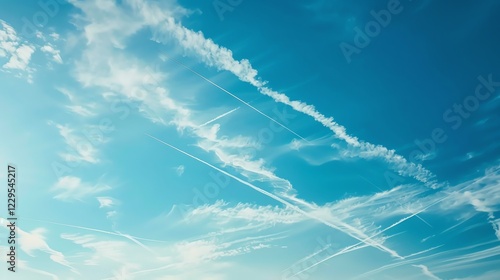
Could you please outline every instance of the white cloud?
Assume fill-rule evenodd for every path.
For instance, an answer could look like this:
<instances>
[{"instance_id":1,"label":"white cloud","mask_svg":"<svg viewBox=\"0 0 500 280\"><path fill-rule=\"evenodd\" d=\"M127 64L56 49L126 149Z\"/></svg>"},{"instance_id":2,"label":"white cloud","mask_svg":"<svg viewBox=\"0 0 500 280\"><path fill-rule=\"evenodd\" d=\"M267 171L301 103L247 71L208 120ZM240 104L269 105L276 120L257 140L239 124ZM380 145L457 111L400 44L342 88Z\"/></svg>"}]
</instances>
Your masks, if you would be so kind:
<instances>
[{"instance_id":1,"label":"white cloud","mask_svg":"<svg viewBox=\"0 0 500 280\"><path fill-rule=\"evenodd\" d=\"M57 92L58 91L67 97L70 101L74 101L75 99L75 94L71 91L65 88L61 87L56 87Z\"/></svg>"},{"instance_id":2,"label":"white cloud","mask_svg":"<svg viewBox=\"0 0 500 280\"><path fill-rule=\"evenodd\" d=\"M84 117L88 117L95 116L95 114L92 110L81 105L69 105L65 107L70 111L76 114Z\"/></svg>"},{"instance_id":3,"label":"white cloud","mask_svg":"<svg viewBox=\"0 0 500 280\"><path fill-rule=\"evenodd\" d=\"M413 265L413 266L421 269L423 274L427 276L428 278L437 280L441 280L441 278L440 278L435 275L429 270L427 266L423 265Z\"/></svg>"},{"instance_id":4,"label":"white cloud","mask_svg":"<svg viewBox=\"0 0 500 280\"><path fill-rule=\"evenodd\" d=\"M175 168L176 173L178 176L182 176L185 170L185 166L183 165L179 165L179 166Z\"/></svg>"},{"instance_id":5,"label":"white cloud","mask_svg":"<svg viewBox=\"0 0 500 280\"><path fill-rule=\"evenodd\" d=\"M60 278L56 275L52 273L42 270L33 268L29 266L27 262L22 260L18 260L19 269L20 267L23 271L27 271L42 275L52 278L54 280L59 280Z\"/></svg>"},{"instance_id":6,"label":"white cloud","mask_svg":"<svg viewBox=\"0 0 500 280\"><path fill-rule=\"evenodd\" d=\"M58 33L54 32L50 33L49 35L52 39L56 41L59 40L60 36Z\"/></svg>"},{"instance_id":7,"label":"white cloud","mask_svg":"<svg viewBox=\"0 0 500 280\"><path fill-rule=\"evenodd\" d=\"M43 228L37 228L31 231L26 231L21 228L17 225L16 229L18 234L18 241L19 247L23 252L32 257L40 257L35 253L40 252L46 253L53 262L71 269L73 272L78 273L62 252L55 250L49 246L45 239L46 239L47 229ZM0 224L6 226L10 223L2 218L0 218Z\"/></svg>"},{"instance_id":8,"label":"white cloud","mask_svg":"<svg viewBox=\"0 0 500 280\"><path fill-rule=\"evenodd\" d=\"M107 219L111 219L117 216L118 214L118 212L114 210L113 211L109 211L106 213L106 217Z\"/></svg>"},{"instance_id":9,"label":"white cloud","mask_svg":"<svg viewBox=\"0 0 500 280\"><path fill-rule=\"evenodd\" d=\"M59 178L51 190L57 194L53 197L58 200L69 201L78 200L80 201L89 196L103 192L111 189L111 187L105 184L99 183L93 185L89 183L82 182L80 178L72 176L66 176Z\"/></svg>"},{"instance_id":10,"label":"white cloud","mask_svg":"<svg viewBox=\"0 0 500 280\"><path fill-rule=\"evenodd\" d=\"M28 67L29 61L30 63L31 56L35 50L34 47L27 45L20 45L13 53L12 52L9 60L5 65L4 63L3 68L9 69L26 70L30 70Z\"/></svg>"},{"instance_id":11,"label":"white cloud","mask_svg":"<svg viewBox=\"0 0 500 280\"><path fill-rule=\"evenodd\" d=\"M12 27L5 22L1 20L0 19L0 24L2 28L0 30L0 57L10 57L16 50L19 44L19 39L13 27Z\"/></svg>"},{"instance_id":12,"label":"white cloud","mask_svg":"<svg viewBox=\"0 0 500 280\"><path fill-rule=\"evenodd\" d=\"M278 224L293 224L307 220L307 217L289 208L283 208L275 206L259 206L246 203L238 203L235 207L230 207L228 203L219 200L215 203L210 205L204 205L191 210L185 217L185 221L192 222L198 220L213 219L214 222L218 224L226 224L230 222L237 222L257 224L264 226L272 226Z\"/></svg>"},{"instance_id":13,"label":"white cloud","mask_svg":"<svg viewBox=\"0 0 500 280\"><path fill-rule=\"evenodd\" d=\"M110 197L97 197L96 199L98 200L99 204L99 208L107 208L112 207L116 205L116 200Z\"/></svg>"},{"instance_id":14,"label":"white cloud","mask_svg":"<svg viewBox=\"0 0 500 280\"><path fill-rule=\"evenodd\" d=\"M33 69L28 66L30 62L32 54L34 53L35 49L34 47L26 43L23 43L12 26L8 25L5 21L0 20L0 57L4 57L9 60L2 66L4 69L17 70L25 71L29 73L33 72Z\"/></svg>"},{"instance_id":15,"label":"white cloud","mask_svg":"<svg viewBox=\"0 0 500 280\"><path fill-rule=\"evenodd\" d=\"M475 211L487 214L488 221L492 226L495 234L500 241L499 220L495 216L496 212L500 211L500 172L500 164L487 169L484 176L462 183L456 187L450 189L450 198L443 202L441 207L447 210L460 208L468 205L473 207ZM459 191L464 187L468 189L464 191Z\"/></svg>"},{"instance_id":16,"label":"white cloud","mask_svg":"<svg viewBox=\"0 0 500 280\"><path fill-rule=\"evenodd\" d=\"M61 153L60 155L65 161L72 162L85 162L94 164L99 162L98 151L95 145L104 143L109 140L104 138L90 139L90 140L82 135L83 136L78 135L75 130L68 126L56 124L55 125L58 129L60 134L63 138L65 142L68 147L68 151ZM88 131L92 130L90 127L83 128Z\"/></svg>"},{"instance_id":17,"label":"white cloud","mask_svg":"<svg viewBox=\"0 0 500 280\"><path fill-rule=\"evenodd\" d=\"M193 279L210 279L219 273L224 275L233 274L226 269L233 267L229 263L224 265L224 258L245 254L270 247L269 242L279 239L279 236L257 236L252 238L234 239L226 242L212 237L191 241L173 240L162 244L157 243L147 246L124 234L114 234L110 236L106 236L87 234L73 234L65 233L60 236L87 250L69 256L82 266L81 270L87 272L85 276L92 275L94 279L103 279L113 273L114 277L105 279L114 279L118 274L123 279L170 279L161 277L176 276L172 279L184 280ZM100 271L95 268L95 264L107 269ZM115 240L117 235L125 239Z\"/></svg>"},{"instance_id":18,"label":"white cloud","mask_svg":"<svg viewBox=\"0 0 500 280\"><path fill-rule=\"evenodd\" d=\"M66 105L65 108L69 111L77 115L84 117L92 117L96 115L98 106L94 103L90 103L86 104L86 102L81 100L82 98L69 89L62 87L56 87L55 89L61 93L69 99L71 105Z\"/></svg>"},{"instance_id":19,"label":"white cloud","mask_svg":"<svg viewBox=\"0 0 500 280\"><path fill-rule=\"evenodd\" d=\"M52 56L52 60L56 62L57 63L61 64L63 63L62 59L60 55L60 51L54 48L52 45L48 44L40 48L41 51L48 54Z\"/></svg>"}]
</instances>

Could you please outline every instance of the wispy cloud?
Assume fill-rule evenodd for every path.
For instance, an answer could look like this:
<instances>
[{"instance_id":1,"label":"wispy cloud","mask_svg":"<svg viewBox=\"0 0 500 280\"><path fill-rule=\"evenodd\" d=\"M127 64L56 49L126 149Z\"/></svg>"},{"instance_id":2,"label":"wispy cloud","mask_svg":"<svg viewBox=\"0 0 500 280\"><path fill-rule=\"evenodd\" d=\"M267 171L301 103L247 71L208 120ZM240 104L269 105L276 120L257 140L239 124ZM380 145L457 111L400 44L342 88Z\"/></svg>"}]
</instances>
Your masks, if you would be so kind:
<instances>
[{"instance_id":1,"label":"wispy cloud","mask_svg":"<svg viewBox=\"0 0 500 280\"><path fill-rule=\"evenodd\" d=\"M14 28L1 19L0 22L0 58L5 58L9 60L1 66L6 70L17 70L22 72L16 76L25 76L30 83L32 83L32 74L35 69L29 66L32 55L35 51L35 47L31 44L24 41L17 34Z\"/></svg>"},{"instance_id":2,"label":"wispy cloud","mask_svg":"<svg viewBox=\"0 0 500 280\"><path fill-rule=\"evenodd\" d=\"M5 65L4 63L3 68L10 69L25 70L29 70L28 65L30 61L31 57L35 50L34 47L27 45L21 45L13 53L12 52L9 60Z\"/></svg>"},{"instance_id":3,"label":"wispy cloud","mask_svg":"<svg viewBox=\"0 0 500 280\"><path fill-rule=\"evenodd\" d=\"M53 197L56 199L66 201L81 201L85 198L111 189L110 186L102 183L98 183L94 185L89 183L83 182L80 178L72 176L63 176L65 177L60 177L51 190L57 194Z\"/></svg>"},{"instance_id":4,"label":"wispy cloud","mask_svg":"<svg viewBox=\"0 0 500 280\"><path fill-rule=\"evenodd\" d=\"M94 116L96 114L89 109L81 105L70 105L66 106L68 109L68 110L76 114L81 116L86 117Z\"/></svg>"},{"instance_id":5,"label":"wispy cloud","mask_svg":"<svg viewBox=\"0 0 500 280\"><path fill-rule=\"evenodd\" d=\"M213 204L207 205L203 205L193 209L186 214L185 221L191 223L198 220L205 221L208 219L219 225L227 225L231 221L233 222L240 221L244 224L252 223L254 225L260 225L269 227L278 224L294 224L305 220L307 218L290 208L285 208L269 206L259 206L246 203L239 203L232 207L227 203L219 200Z\"/></svg>"},{"instance_id":6,"label":"wispy cloud","mask_svg":"<svg viewBox=\"0 0 500 280\"><path fill-rule=\"evenodd\" d=\"M98 155L98 150L94 144L88 139L83 136L78 135L78 134L74 129L67 125L54 124L52 121L48 123L55 125L63 139L68 147L67 151L60 154L60 155L65 161L72 162L85 162L95 164L100 161ZM104 139L94 139L101 143L107 141Z\"/></svg>"},{"instance_id":7,"label":"wispy cloud","mask_svg":"<svg viewBox=\"0 0 500 280\"><path fill-rule=\"evenodd\" d=\"M68 268L73 272L78 274L78 272L67 259L65 255L61 252L56 250L49 246L45 239L46 239L47 229L43 228L37 228L31 231L26 231L18 226L16 228L18 234L19 244L20 249L24 252L29 256L34 257L38 251L46 253L52 261L58 264ZM6 226L9 224L4 218L0 218L0 225Z\"/></svg>"},{"instance_id":8,"label":"wispy cloud","mask_svg":"<svg viewBox=\"0 0 500 280\"><path fill-rule=\"evenodd\" d=\"M29 266L28 262L21 260L18 261L19 265L19 269L20 268L25 271L32 272L36 274L43 275L48 277L54 280L59 280L60 278L56 275L47 271L39 269L35 269L35 268Z\"/></svg>"},{"instance_id":9,"label":"wispy cloud","mask_svg":"<svg viewBox=\"0 0 500 280\"><path fill-rule=\"evenodd\" d=\"M440 278L435 275L429 270L427 266L423 265L413 265L413 266L421 269L423 274L430 278L430 279L441 280L441 278Z\"/></svg>"},{"instance_id":10,"label":"wispy cloud","mask_svg":"<svg viewBox=\"0 0 500 280\"><path fill-rule=\"evenodd\" d=\"M185 170L185 166L184 165L180 165L176 167L175 170L175 171L178 176L182 176Z\"/></svg>"},{"instance_id":11,"label":"wispy cloud","mask_svg":"<svg viewBox=\"0 0 500 280\"><path fill-rule=\"evenodd\" d=\"M97 197L96 199L98 200L99 204L99 208L107 208L112 207L116 205L116 200L110 197Z\"/></svg>"},{"instance_id":12,"label":"wispy cloud","mask_svg":"<svg viewBox=\"0 0 500 280\"><path fill-rule=\"evenodd\" d=\"M63 62L63 61L60 55L60 51L54 48L55 47L50 44L49 44L42 46L40 49L41 51L50 55L51 55L52 60L56 62L57 63L62 64Z\"/></svg>"}]
</instances>

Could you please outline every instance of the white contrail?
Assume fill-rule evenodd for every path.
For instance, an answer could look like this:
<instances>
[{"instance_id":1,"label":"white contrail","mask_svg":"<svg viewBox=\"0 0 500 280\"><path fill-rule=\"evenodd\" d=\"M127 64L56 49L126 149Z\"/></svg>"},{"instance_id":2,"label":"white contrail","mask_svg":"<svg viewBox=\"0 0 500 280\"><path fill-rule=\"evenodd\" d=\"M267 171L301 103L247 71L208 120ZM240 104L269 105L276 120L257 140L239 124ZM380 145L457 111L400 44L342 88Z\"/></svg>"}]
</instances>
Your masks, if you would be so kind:
<instances>
[{"instance_id":1,"label":"white contrail","mask_svg":"<svg viewBox=\"0 0 500 280\"><path fill-rule=\"evenodd\" d=\"M332 131L337 138L342 140L350 145L359 149L356 155L362 158L371 158L378 157L384 159L387 163L391 164L391 168L395 169L401 172L433 187L439 186L435 181L435 176L420 164L409 162L403 157L381 145L376 145L360 140L356 137L348 134L345 127L335 122L332 117L328 117L318 111L314 106L298 100L292 100L286 95L275 91L270 88L265 86L266 83L260 80L258 76L258 71L254 69L247 59L237 60L233 57L232 51L215 43L212 39L208 39L200 32L196 32L183 26L171 17L159 26L159 34L165 34L170 35L175 38L183 49L190 52L202 60L206 65L214 67L220 70L225 70L230 72L242 81L247 83L253 86L262 94L272 98L276 102L291 106L295 111L303 113L311 117L316 121ZM196 72L188 68L192 72L249 106L249 105L224 89ZM164 39L156 38L160 42L166 43ZM261 114L266 115L256 109L251 107ZM286 129L297 135L296 133L287 128Z\"/></svg>"},{"instance_id":2,"label":"white contrail","mask_svg":"<svg viewBox=\"0 0 500 280\"><path fill-rule=\"evenodd\" d=\"M213 122L230 114L239 109L241 107L237 107L237 108L231 110L216 117L199 126L199 128L207 125Z\"/></svg>"},{"instance_id":3,"label":"white contrail","mask_svg":"<svg viewBox=\"0 0 500 280\"><path fill-rule=\"evenodd\" d=\"M401 219L397 222L384 229L369 237L371 239L381 234L386 231L399 225L409 219L415 216L416 216L429 208L443 201L453 195L453 193L450 193L450 194L429 204L420 210L415 213L409 216L405 217ZM476 180L471 184L467 184L462 188L457 191L459 192L463 191L466 188L471 186L484 179L485 178L481 178ZM343 251L348 250L356 246L360 246L361 244L365 243L366 239L365 239L351 246L345 248ZM418 254L420 254L435 248L432 248L427 250L410 255L410 256L414 256ZM340 252L335 254L330 257L336 256L340 253ZM331 258L329 257L324 260L320 262L322 262L328 259L330 259ZM400 259L406 259L406 257L402 258ZM308 270L306 269L301 272ZM299 273L295 274L296 275Z\"/></svg>"},{"instance_id":4,"label":"white contrail","mask_svg":"<svg viewBox=\"0 0 500 280\"><path fill-rule=\"evenodd\" d=\"M298 265L299 264L304 262L305 261L310 259L332 247L332 246L333 245L329 244L327 245L321 249L297 261L293 264L287 268L282 271L285 271Z\"/></svg>"},{"instance_id":5,"label":"white contrail","mask_svg":"<svg viewBox=\"0 0 500 280\"><path fill-rule=\"evenodd\" d=\"M376 185L374 183L367 179L363 176L359 175L359 177L360 177L367 182L372 185L376 188L381 191L384 191ZM432 225L431 225L426 221L418 215L415 216L430 227L432 228ZM401 203L397 200L394 201L399 204L402 208L403 207L402 203Z\"/></svg>"},{"instance_id":6,"label":"white contrail","mask_svg":"<svg viewBox=\"0 0 500 280\"><path fill-rule=\"evenodd\" d=\"M441 234L443 234L459 226L468 221L472 218L476 216L478 212L475 212L474 214L460 222L448 228L440 233Z\"/></svg>"},{"instance_id":7,"label":"white contrail","mask_svg":"<svg viewBox=\"0 0 500 280\"><path fill-rule=\"evenodd\" d=\"M289 277L293 277L306 271L316 266L333 258L334 257L338 256L357 250L362 249L369 246L366 244L360 245L361 243L362 242L346 247L340 251L321 260L298 272L291 276ZM401 234L405 232L401 232L388 237L385 239L388 239ZM304 258L307 259L311 257L311 256ZM291 267L295 266L298 262L297 263L291 266Z\"/></svg>"},{"instance_id":8,"label":"white contrail","mask_svg":"<svg viewBox=\"0 0 500 280\"><path fill-rule=\"evenodd\" d=\"M452 192L446 196L431 203L427 205L427 206L407 217L403 218L397 222L390 226L380 232L381 233L392 228L417 215L423 212L429 208L447 199L455 193ZM456 192L460 192L469 187L470 187L478 182L479 182L484 179L484 177L479 179L474 180L474 182L470 184L467 184L463 187L456 191Z\"/></svg>"},{"instance_id":9,"label":"white contrail","mask_svg":"<svg viewBox=\"0 0 500 280\"><path fill-rule=\"evenodd\" d=\"M143 238L134 236L126 235L120 233L108 231L92 228L74 225L55 222L42 220L27 218L22 217L24 218L23 219L35 221L44 223L48 223L56 225L64 226L73 228L102 233L110 235L112 235L124 237L130 239L130 237L139 240L154 242L159 243L168 243L165 241Z\"/></svg>"},{"instance_id":10,"label":"white contrail","mask_svg":"<svg viewBox=\"0 0 500 280\"><path fill-rule=\"evenodd\" d=\"M445 245L443 244L438 246L437 246L424 250L423 250L419 252L414 253L407 256L405 256L405 260L406 259L419 255L423 254L428 252L439 248Z\"/></svg>"},{"instance_id":11,"label":"white contrail","mask_svg":"<svg viewBox=\"0 0 500 280\"><path fill-rule=\"evenodd\" d=\"M320 222L330 227L338 230L345 233L363 243L365 243L376 248L380 250L388 253L394 257L402 259L402 257L394 251L379 243L374 241L368 236L364 239L361 238L352 232L356 232L360 235L366 235L360 232L355 228L347 224L341 222L340 221L341 225L337 225L323 219L315 216L307 212L285 200L248 182L241 179L209 163L180 149L165 142L153 136L146 134L146 135L159 142L183 154L218 171L255 190L275 200L308 217L315 220ZM345 228L344 230L341 228Z\"/></svg>"},{"instance_id":12,"label":"white contrail","mask_svg":"<svg viewBox=\"0 0 500 280\"><path fill-rule=\"evenodd\" d=\"M369 246L368 244L362 244L364 245L357 246L353 245L345 248L342 250L319 261L300 271L296 273L289 277L290 278L291 278L304 272L322 263L327 261L332 258L337 256L342 255L349 252L365 248Z\"/></svg>"},{"instance_id":13,"label":"white contrail","mask_svg":"<svg viewBox=\"0 0 500 280\"><path fill-rule=\"evenodd\" d=\"M438 277L429 270L427 266L423 265L413 265L413 267L420 268L422 271L422 273L430 278L437 280L442 280L442 279Z\"/></svg>"},{"instance_id":14,"label":"white contrail","mask_svg":"<svg viewBox=\"0 0 500 280\"><path fill-rule=\"evenodd\" d=\"M172 58L169 58L184 67L188 70L200 77L211 84L218 88L239 101L268 119L289 131L290 132L301 139L307 142L309 142L309 141L291 129L277 121L271 117L261 111L240 98L222 87L212 81L196 71L187 66L181 62L176 60Z\"/></svg>"},{"instance_id":15,"label":"white contrail","mask_svg":"<svg viewBox=\"0 0 500 280\"><path fill-rule=\"evenodd\" d=\"M118 231L116 231L118 234L130 240L146 250L147 251L154 255L158 255L155 252L148 247L146 246L135 238L127 234L124 234Z\"/></svg>"},{"instance_id":16,"label":"white contrail","mask_svg":"<svg viewBox=\"0 0 500 280\"><path fill-rule=\"evenodd\" d=\"M432 203L431 203L416 213L413 214L400 220L392 225L379 232L373 236L372 237L372 238L379 234L388 230L402 223L412 217L424 211L430 207L447 199L455 193L451 191L451 193L444 197ZM402 265L412 261L402 261L395 264L386 265L386 266L371 271L363 274L363 275L379 271L391 266L398 265ZM471 183L466 185L455 192L460 192L467 188L472 186L486 179L485 177L481 177L483 178L476 179ZM362 243L358 243L354 245L358 245ZM418 258L421 259L423 258Z\"/></svg>"}]
</instances>

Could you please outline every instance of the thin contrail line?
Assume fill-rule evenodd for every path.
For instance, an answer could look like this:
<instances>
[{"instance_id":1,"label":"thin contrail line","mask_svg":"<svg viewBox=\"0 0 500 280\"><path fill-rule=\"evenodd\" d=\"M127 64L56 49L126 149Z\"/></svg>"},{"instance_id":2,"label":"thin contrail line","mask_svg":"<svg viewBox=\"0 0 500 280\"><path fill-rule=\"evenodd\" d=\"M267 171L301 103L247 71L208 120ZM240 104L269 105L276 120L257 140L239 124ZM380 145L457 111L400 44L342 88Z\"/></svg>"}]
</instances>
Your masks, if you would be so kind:
<instances>
[{"instance_id":1,"label":"thin contrail line","mask_svg":"<svg viewBox=\"0 0 500 280\"><path fill-rule=\"evenodd\" d=\"M388 227L382 231L380 233L390 229L413 217L416 216L429 208L447 199L454 194L452 193L451 193L446 196L436 201L431 203L425 207L409 216L401 219L401 220ZM457 191L458 192L460 192L465 189L471 186L472 185L467 185ZM482 179L483 178L479 179L476 181L481 181Z\"/></svg>"},{"instance_id":2,"label":"thin contrail line","mask_svg":"<svg viewBox=\"0 0 500 280\"><path fill-rule=\"evenodd\" d=\"M380 191L384 191L372 182L364 177L360 175L357 175L372 185L376 188L380 190ZM433 228L432 225L419 216L417 215L416 217L426 224L430 227ZM403 206L401 202L400 204L400 202L396 200L396 204L397 202L402 208Z\"/></svg>"},{"instance_id":3,"label":"thin contrail line","mask_svg":"<svg viewBox=\"0 0 500 280\"><path fill-rule=\"evenodd\" d=\"M257 191L275 200L308 217L347 234L353 238L357 239L361 243L365 243L376 248L380 250L388 253L395 257L402 259L402 257L394 251L382 245L375 242L369 237L363 239L350 232L342 230L341 227L331 223L325 220L315 216L305 211L285 200L248 182L245 181L223 170L203 160L184 151L161 140L153 136L146 134L146 135L159 142L187 156L216 170ZM347 228L351 230L357 230L346 224L342 226Z\"/></svg>"},{"instance_id":4,"label":"thin contrail line","mask_svg":"<svg viewBox=\"0 0 500 280\"><path fill-rule=\"evenodd\" d=\"M265 117L282 127L301 139L307 142L309 142L309 141L291 129L277 121L271 117L261 111L240 98L222 87L212 81L196 71L179 61L173 58L167 58L174 61L193 73L200 77L214 86L218 88L239 101L260 114Z\"/></svg>"},{"instance_id":5,"label":"thin contrail line","mask_svg":"<svg viewBox=\"0 0 500 280\"><path fill-rule=\"evenodd\" d=\"M390 229L395 227L409 219L415 216L416 216L430 207L431 207L449 198L454 193L451 193L446 196L428 205L415 213L411 215L401 219L397 222L393 224L381 231L369 237L370 239L375 237ZM458 192L459 192L465 189L470 186L479 182L485 178L481 178L476 180L472 183L473 184L467 185L457 191ZM361 245L363 243L367 243L362 240L361 241L344 249L345 250L353 248L353 247ZM337 256L340 252L331 256L320 262L326 261L332 257ZM416 252L418 253L416 253L411 255L419 254L424 252ZM303 270L301 271L303 272L307 270L307 269ZM407 257L405 257L401 259L405 259ZM311 267L315 266L313 265L314 266L309 266Z\"/></svg>"},{"instance_id":6,"label":"thin contrail line","mask_svg":"<svg viewBox=\"0 0 500 280\"><path fill-rule=\"evenodd\" d=\"M158 255L155 252L148 247L146 246L135 238L127 234L122 234L121 232L117 231L116 231L118 234L130 240L146 250L147 251L154 255Z\"/></svg>"},{"instance_id":7,"label":"thin contrail line","mask_svg":"<svg viewBox=\"0 0 500 280\"><path fill-rule=\"evenodd\" d=\"M476 216L477 212L476 212L471 216L469 217L462 221L461 221L455 225L448 228L439 234L442 234L447 232L459 226L468 221L474 217Z\"/></svg>"},{"instance_id":8,"label":"thin contrail line","mask_svg":"<svg viewBox=\"0 0 500 280\"><path fill-rule=\"evenodd\" d=\"M366 244L360 245L360 243L356 243L356 244L346 247L340 251L321 260L298 272L291 276L292 277L293 277L302 273L320 264L329 260L334 257L342 255L350 252L368 247L368 245ZM388 239L401 234L405 232L401 232L388 237L386 238ZM295 266L296 265L292 265L291 267ZM298 261L296 264L299 263Z\"/></svg>"},{"instance_id":9,"label":"thin contrail line","mask_svg":"<svg viewBox=\"0 0 500 280\"><path fill-rule=\"evenodd\" d=\"M321 253L332 247L331 243L330 245L329 243L328 245L317 251L297 261L282 271L285 271L291 268L292 268L297 265L304 262L305 261Z\"/></svg>"},{"instance_id":10,"label":"thin contrail line","mask_svg":"<svg viewBox=\"0 0 500 280\"><path fill-rule=\"evenodd\" d=\"M324 259L319 261L304 269L290 276L290 278L300 274L334 257L340 255L353 251L365 248L369 246L368 244L364 244L359 246L354 245L347 247L340 251Z\"/></svg>"},{"instance_id":11,"label":"thin contrail line","mask_svg":"<svg viewBox=\"0 0 500 280\"><path fill-rule=\"evenodd\" d=\"M216 117L199 126L200 127L202 127L207 125L213 122L230 114L239 109L241 107L237 107L237 108L231 110Z\"/></svg>"},{"instance_id":12,"label":"thin contrail line","mask_svg":"<svg viewBox=\"0 0 500 280\"><path fill-rule=\"evenodd\" d=\"M42 220L27 218L23 218L23 219L35 221L44 223L48 223L56 225L64 226L73 228L80 229L102 233L112 235L124 237L130 239L129 237L139 240L154 242L159 243L168 243L165 241L144 238L133 236L128 235L126 236L123 234L115 232L108 231L92 228L74 225L55 222L50 221Z\"/></svg>"},{"instance_id":13,"label":"thin contrail line","mask_svg":"<svg viewBox=\"0 0 500 280\"><path fill-rule=\"evenodd\" d=\"M418 255L420 255L436 249L441 247L445 245L443 244L438 246L437 246L424 250L423 250L419 252L414 253L404 257L407 259Z\"/></svg>"}]
</instances>

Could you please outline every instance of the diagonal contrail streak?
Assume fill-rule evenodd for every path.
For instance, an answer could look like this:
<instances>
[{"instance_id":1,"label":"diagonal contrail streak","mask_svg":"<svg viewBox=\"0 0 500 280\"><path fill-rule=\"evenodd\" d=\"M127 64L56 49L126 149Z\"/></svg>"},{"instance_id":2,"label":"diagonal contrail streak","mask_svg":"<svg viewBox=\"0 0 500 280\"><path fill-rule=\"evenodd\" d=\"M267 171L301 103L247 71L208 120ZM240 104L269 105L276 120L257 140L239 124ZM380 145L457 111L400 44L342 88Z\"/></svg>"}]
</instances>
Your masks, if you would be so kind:
<instances>
[{"instance_id":1,"label":"diagonal contrail streak","mask_svg":"<svg viewBox=\"0 0 500 280\"><path fill-rule=\"evenodd\" d=\"M285 271L294 267L301 263L305 262L305 261L310 259L329 249L333 245L329 244L328 245L321 249L313 253L308 255L309 256L304 257L282 271Z\"/></svg>"},{"instance_id":2,"label":"diagonal contrail streak","mask_svg":"<svg viewBox=\"0 0 500 280\"><path fill-rule=\"evenodd\" d=\"M443 244L438 246L437 246L424 250L411 254L407 256L404 257L408 259L410 258L418 255L420 255L428 252L439 248L445 245Z\"/></svg>"},{"instance_id":3,"label":"diagonal contrail streak","mask_svg":"<svg viewBox=\"0 0 500 280\"><path fill-rule=\"evenodd\" d=\"M199 128L207 125L213 122L230 114L239 109L241 107L237 107L237 108L231 110L216 117L206 122L198 127Z\"/></svg>"},{"instance_id":4,"label":"diagonal contrail streak","mask_svg":"<svg viewBox=\"0 0 500 280\"><path fill-rule=\"evenodd\" d=\"M23 219L46 223L68 227L90 231L102 233L110 235L112 235L124 237L129 239L132 238L136 240L140 240L159 243L167 243L167 241L164 241L152 239L143 238L134 236L126 235L123 234L118 232L107 231L93 228L86 227L74 225L55 222L42 220L27 218L23 218Z\"/></svg>"},{"instance_id":5,"label":"diagonal contrail streak","mask_svg":"<svg viewBox=\"0 0 500 280\"><path fill-rule=\"evenodd\" d=\"M397 222L393 224L381 231L375 234L368 238L373 238L377 236L390 229L395 227L409 219L417 215L431 207L447 199L455 193L451 192L446 196L431 203L415 213L411 215L401 219ZM476 179L473 183L466 185L455 192L460 192L473 185L485 179L486 178L482 178L478 179ZM361 241L344 249L349 249L360 245L365 242ZM434 249L436 248L430 248L430 249L415 253L409 256L414 256ZM408 262L409 261L402 261L399 263L404 264ZM408 256L403 258L401 259L406 259Z\"/></svg>"},{"instance_id":6,"label":"diagonal contrail streak","mask_svg":"<svg viewBox=\"0 0 500 280\"><path fill-rule=\"evenodd\" d=\"M364 177L360 175L357 175L366 181L367 182L374 186L376 188L380 190L380 191L384 191L372 182ZM415 216L430 227L433 228L432 225L431 225L426 221L418 215ZM402 203L400 203L397 199L396 202L397 203L402 207L403 207Z\"/></svg>"},{"instance_id":7,"label":"diagonal contrail streak","mask_svg":"<svg viewBox=\"0 0 500 280\"><path fill-rule=\"evenodd\" d=\"M363 239L352 232L358 232L357 229L347 224L337 225L323 219L315 216L305 211L291 203L277 196L235 176L203 160L182 150L159 139L153 136L146 134L146 135L159 142L185 155L218 171L255 190L256 191L269 197L312 219L320 222L330 227L345 233L353 238L357 239L361 243L365 243L391 255L396 258L403 259L399 254L393 250L388 248L385 246L376 242L369 237ZM345 227L344 231L342 228Z\"/></svg>"},{"instance_id":8,"label":"diagonal contrail streak","mask_svg":"<svg viewBox=\"0 0 500 280\"><path fill-rule=\"evenodd\" d=\"M353 245L346 247L340 251L321 260L298 272L291 276L290 277L290 278L305 272L306 271L316 266L333 258L347 253L361 249L368 247L368 244L359 245L362 243L360 242ZM388 237L386 238L388 239L403 233L399 233ZM311 256L304 258L307 259L311 257ZM305 260L301 260L302 263ZM300 263L299 261L295 264Z\"/></svg>"},{"instance_id":9,"label":"diagonal contrail streak","mask_svg":"<svg viewBox=\"0 0 500 280\"><path fill-rule=\"evenodd\" d=\"M239 101L268 119L282 127L301 139L309 143L309 141L294 131L283 124L282 124L253 106L227 90L217 84L191 68L179 61L173 58L167 58L179 64L191 72L195 74L200 77L214 86L218 88Z\"/></svg>"},{"instance_id":10,"label":"diagonal contrail streak","mask_svg":"<svg viewBox=\"0 0 500 280\"><path fill-rule=\"evenodd\" d=\"M443 234L459 226L473 218L477 215L477 213L476 211L473 215L448 228L441 232L440 234Z\"/></svg>"},{"instance_id":11,"label":"diagonal contrail streak","mask_svg":"<svg viewBox=\"0 0 500 280\"><path fill-rule=\"evenodd\" d=\"M135 238L127 234L124 234L118 231L116 231L118 234L130 240L138 245L150 253L154 255L158 255L155 252L148 247L146 246Z\"/></svg>"},{"instance_id":12,"label":"diagonal contrail streak","mask_svg":"<svg viewBox=\"0 0 500 280\"><path fill-rule=\"evenodd\" d=\"M294 274L288 278L287 279L291 278L300 274L334 257L345 254L346 253L365 248L369 246L371 246L367 244L362 244L364 245L355 246L357 245L352 245L343 249L342 250L319 261L300 271Z\"/></svg>"}]
</instances>

